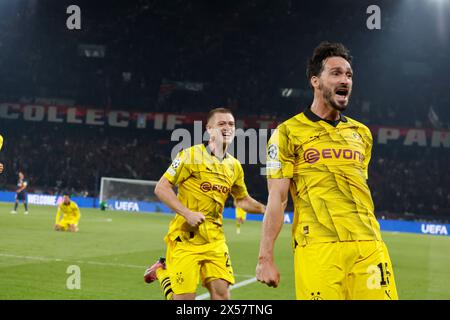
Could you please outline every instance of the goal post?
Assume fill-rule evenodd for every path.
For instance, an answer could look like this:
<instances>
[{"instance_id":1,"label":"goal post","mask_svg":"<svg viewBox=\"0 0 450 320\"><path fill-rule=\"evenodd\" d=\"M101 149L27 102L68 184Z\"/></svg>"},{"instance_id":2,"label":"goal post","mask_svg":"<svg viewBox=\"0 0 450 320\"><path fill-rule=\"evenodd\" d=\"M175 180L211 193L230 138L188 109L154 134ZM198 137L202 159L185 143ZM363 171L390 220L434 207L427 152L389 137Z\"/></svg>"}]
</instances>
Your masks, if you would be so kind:
<instances>
[{"instance_id":1,"label":"goal post","mask_svg":"<svg viewBox=\"0 0 450 320\"><path fill-rule=\"evenodd\" d=\"M102 177L100 185L99 198L100 203L105 202L109 202L110 200L117 201L150 202L159 201L154 194L154 189L158 181L148 180L129 179L109 177Z\"/></svg>"}]
</instances>

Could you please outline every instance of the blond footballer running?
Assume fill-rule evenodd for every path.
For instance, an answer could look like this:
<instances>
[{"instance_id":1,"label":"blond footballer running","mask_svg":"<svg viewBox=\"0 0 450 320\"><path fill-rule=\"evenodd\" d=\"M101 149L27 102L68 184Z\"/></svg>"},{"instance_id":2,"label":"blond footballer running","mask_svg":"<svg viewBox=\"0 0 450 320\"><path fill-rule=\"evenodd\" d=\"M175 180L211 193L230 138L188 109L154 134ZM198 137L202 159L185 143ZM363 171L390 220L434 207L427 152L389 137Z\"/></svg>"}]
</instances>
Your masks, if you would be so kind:
<instances>
[{"instance_id":1,"label":"blond footballer running","mask_svg":"<svg viewBox=\"0 0 450 320\"><path fill-rule=\"evenodd\" d=\"M230 299L229 287L235 280L223 229L223 219L222 215L226 199L231 194L241 208L251 213L264 213L266 207L249 196L244 180L244 172L239 161L227 153L227 148L231 143L235 134L235 120L230 110L223 108L219 108L209 111L206 128L210 138L207 144L195 145L180 152L157 184L155 192L159 199L171 208L177 214L171 222L165 240L167 244L166 258L158 261L146 271L144 278L147 283L158 279L164 292L166 299L183 300L195 299L199 279L208 290L212 300ZM174 186L178 186L178 195L173 191Z\"/></svg>"}]
</instances>

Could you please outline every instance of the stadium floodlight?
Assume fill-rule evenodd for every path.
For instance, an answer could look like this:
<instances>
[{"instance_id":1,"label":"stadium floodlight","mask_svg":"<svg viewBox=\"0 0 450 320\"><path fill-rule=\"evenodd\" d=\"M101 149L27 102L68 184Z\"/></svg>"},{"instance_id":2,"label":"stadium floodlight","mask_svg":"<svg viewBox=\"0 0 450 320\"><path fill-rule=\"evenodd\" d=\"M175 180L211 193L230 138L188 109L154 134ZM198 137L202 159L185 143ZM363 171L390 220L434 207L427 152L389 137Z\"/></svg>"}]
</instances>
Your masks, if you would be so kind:
<instances>
[{"instance_id":1,"label":"stadium floodlight","mask_svg":"<svg viewBox=\"0 0 450 320\"><path fill-rule=\"evenodd\" d=\"M104 58L105 56L106 48L104 45L86 44L79 44L78 47L78 54L81 56L89 58Z\"/></svg>"},{"instance_id":2,"label":"stadium floodlight","mask_svg":"<svg viewBox=\"0 0 450 320\"><path fill-rule=\"evenodd\" d=\"M158 181L146 180L128 179L109 177L102 177L100 185L99 199L100 203L104 202L108 202L108 200L121 201L135 201L152 202L159 201L154 194L154 189Z\"/></svg>"},{"instance_id":3,"label":"stadium floodlight","mask_svg":"<svg viewBox=\"0 0 450 320\"><path fill-rule=\"evenodd\" d=\"M280 95L285 98L296 98L300 97L303 93L301 89L291 88L281 88L280 91Z\"/></svg>"},{"instance_id":4,"label":"stadium floodlight","mask_svg":"<svg viewBox=\"0 0 450 320\"><path fill-rule=\"evenodd\" d=\"M290 97L294 89L290 88L282 88L281 90L280 88L281 94L281 96L284 97Z\"/></svg>"}]
</instances>

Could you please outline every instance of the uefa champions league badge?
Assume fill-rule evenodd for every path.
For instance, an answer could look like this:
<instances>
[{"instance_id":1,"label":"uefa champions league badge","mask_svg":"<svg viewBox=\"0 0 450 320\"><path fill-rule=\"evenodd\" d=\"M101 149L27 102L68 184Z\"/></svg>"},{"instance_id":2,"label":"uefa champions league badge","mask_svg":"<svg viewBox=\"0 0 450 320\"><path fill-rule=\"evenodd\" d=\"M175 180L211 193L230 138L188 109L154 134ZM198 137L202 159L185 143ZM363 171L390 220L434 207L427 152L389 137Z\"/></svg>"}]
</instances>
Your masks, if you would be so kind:
<instances>
[{"instance_id":1,"label":"uefa champions league badge","mask_svg":"<svg viewBox=\"0 0 450 320\"><path fill-rule=\"evenodd\" d=\"M278 154L278 146L274 144L270 144L272 145L269 145L268 150L268 154L269 158L273 160L277 158Z\"/></svg>"},{"instance_id":2,"label":"uefa champions league badge","mask_svg":"<svg viewBox=\"0 0 450 320\"><path fill-rule=\"evenodd\" d=\"M181 163L181 160L178 158L176 158L172 163L172 167L175 169L177 169Z\"/></svg>"},{"instance_id":3,"label":"uefa champions league badge","mask_svg":"<svg viewBox=\"0 0 450 320\"><path fill-rule=\"evenodd\" d=\"M267 152L269 160L266 164L266 169L279 169L281 168L281 164L279 161L275 161L278 159L278 145L274 144L270 144L267 149Z\"/></svg>"}]
</instances>

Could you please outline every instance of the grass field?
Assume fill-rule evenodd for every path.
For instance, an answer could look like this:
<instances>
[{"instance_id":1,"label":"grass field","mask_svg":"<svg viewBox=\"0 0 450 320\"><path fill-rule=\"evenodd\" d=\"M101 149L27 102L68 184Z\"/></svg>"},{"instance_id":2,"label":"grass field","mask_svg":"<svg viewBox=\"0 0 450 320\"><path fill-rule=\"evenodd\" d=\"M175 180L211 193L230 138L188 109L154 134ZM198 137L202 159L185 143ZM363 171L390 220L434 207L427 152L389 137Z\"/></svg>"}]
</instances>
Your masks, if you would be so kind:
<instances>
[{"instance_id":1,"label":"grass field","mask_svg":"<svg viewBox=\"0 0 450 320\"><path fill-rule=\"evenodd\" d=\"M22 204L17 215L9 214L12 205L1 203L0 208L0 299L146 299L161 300L162 296L158 283L148 285L143 282L143 273L147 265L151 264L166 251L163 239L172 216L163 214L142 214L119 212L103 212L92 209L83 209L79 226L81 231L77 234L52 231L56 211L54 207L31 207L29 216L24 216ZM450 237L424 235L384 233L383 237L388 246L393 263L400 299L450 299ZM285 225L277 241L276 261L281 273L281 284L277 289L270 288L256 282L231 290L232 299L294 299L293 262L290 240L290 225ZM248 221L243 225L241 235L236 235L234 220L225 220L224 226L237 283L253 278L257 259L261 222ZM79 266L81 271L81 289L67 290L66 283L69 276L66 272L70 265ZM204 294L206 290L199 286L198 295Z\"/></svg>"}]
</instances>

